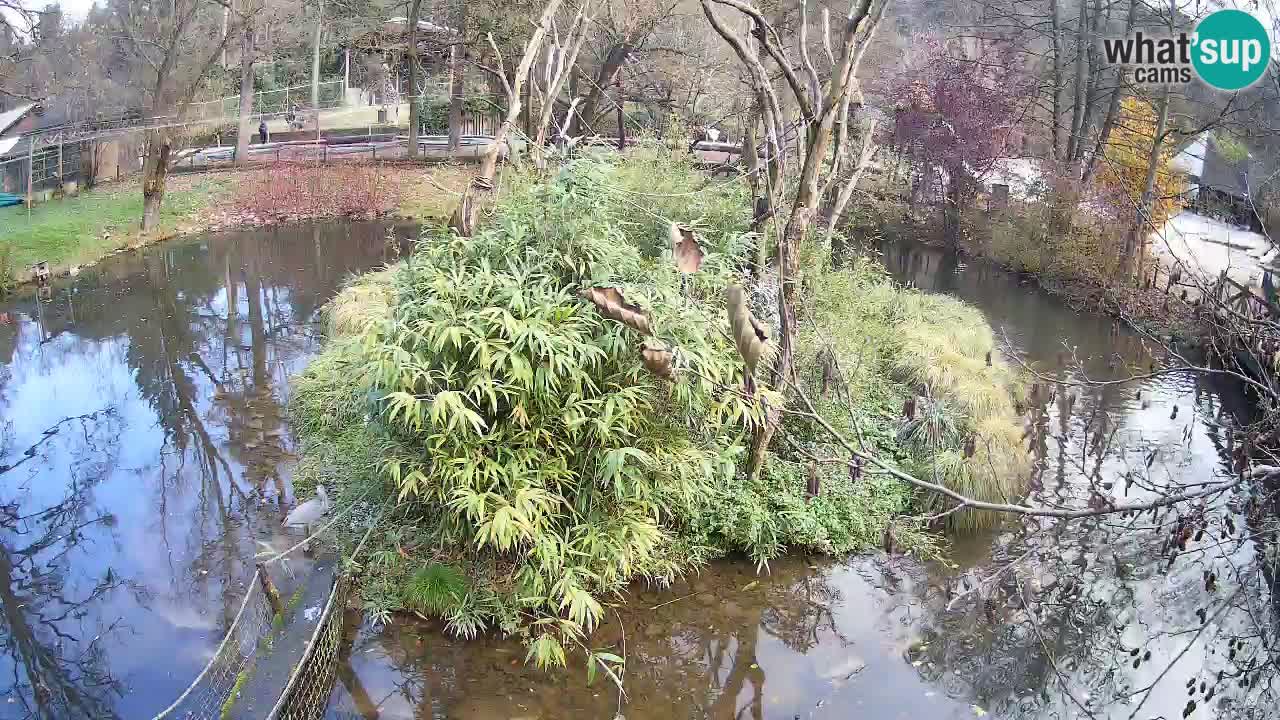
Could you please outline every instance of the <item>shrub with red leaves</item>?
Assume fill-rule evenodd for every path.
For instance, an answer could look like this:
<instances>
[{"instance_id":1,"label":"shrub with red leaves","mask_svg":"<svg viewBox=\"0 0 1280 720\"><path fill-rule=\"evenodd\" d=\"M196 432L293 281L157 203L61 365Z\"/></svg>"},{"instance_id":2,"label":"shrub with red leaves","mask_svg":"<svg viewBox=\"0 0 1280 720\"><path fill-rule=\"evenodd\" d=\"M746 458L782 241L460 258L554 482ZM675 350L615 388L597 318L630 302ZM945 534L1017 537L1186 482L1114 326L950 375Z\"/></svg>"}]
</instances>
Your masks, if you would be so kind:
<instances>
[{"instance_id":1,"label":"shrub with red leaves","mask_svg":"<svg viewBox=\"0 0 1280 720\"><path fill-rule=\"evenodd\" d=\"M265 223L323 217L371 217L386 214L396 207L399 197L399 187L394 177L372 164L345 163L319 166L305 163L281 162L246 175L236 194L236 210L240 213L254 216Z\"/></svg>"}]
</instances>

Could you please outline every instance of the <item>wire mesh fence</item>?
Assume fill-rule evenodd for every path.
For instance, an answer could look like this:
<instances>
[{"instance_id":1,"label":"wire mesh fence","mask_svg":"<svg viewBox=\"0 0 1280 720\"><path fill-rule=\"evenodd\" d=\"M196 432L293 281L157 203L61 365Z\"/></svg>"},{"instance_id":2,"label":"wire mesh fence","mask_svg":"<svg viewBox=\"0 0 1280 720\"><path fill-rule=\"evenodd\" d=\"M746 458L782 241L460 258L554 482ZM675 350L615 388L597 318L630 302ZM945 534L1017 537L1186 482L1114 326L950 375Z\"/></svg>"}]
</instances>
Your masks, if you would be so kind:
<instances>
[{"instance_id":1,"label":"wire mesh fence","mask_svg":"<svg viewBox=\"0 0 1280 720\"><path fill-rule=\"evenodd\" d=\"M244 716L247 699L242 696L262 661L273 652L272 642L283 634L278 630L284 619L273 610L271 599L261 587L260 570L255 574L241 608L224 638L205 668L182 695L152 720L223 720ZM271 720L319 720L324 714L335 679L343 630L343 614L351 584L347 575L339 573L335 577L313 631L277 698L274 694L265 700L272 709L265 715L248 709L249 716Z\"/></svg>"},{"instance_id":2,"label":"wire mesh fence","mask_svg":"<svg viewBox=\"0 0 1280 720\"><path fill-rule=\"evenodd\" d=\"M268 716L268 720L317 720L324 714L335 679L343 630L343 618L350 582L346 574L339 574L337 578L313 636L302 659L295 669L277 705Z\"/></svg>"},{"instance_id":3,"label":"wire mesh fence","mask_svg":"<svg viewBox=\"0 0 1280 720\"><path fill-rule=\"evenodd\" d=\"M255 92L253 110L255 116L281 114L296 110L314 109L311 99L311 84ZM189 112L190 118L223 121L238 119L240 99L238 94L219 99L192 104ZM344 80L334 80L318 83L318 108L331 109L344 104Z\"/></svg>"},{"instance_id":4,"label":"wire mesh fence","mask_svg":"<svg viewBox=\"0 0 1280 720\"><path fill-rule=\"evenodd\" d=\"M154 720L212 718L222 718L235 699L238 687L244 683L271 633L274 614L256 573L240 609L223 640L204 670L178 699L156 716Z\"/></svg>"},{"instance_id":5,"label":"wire mesh fence","mask_svg":"<svg viewBox=\"0 0 1280 720\"><path fill-rule=\"evenodd\" d=\"M368 503L356 502L337 514L323 529L258 565L238 612L212 658L182 694L152 720L233 720L240 718L279 720L318 720L324 715L336 676L343 631L344 611L352 581L332 552L325 552L329 559L315 562L306 571L295 576L287 556L300 549L314 554L317 538L355 510L354 518L367 526L351 557L356 557L378 522ZM298 586L286 603L266 568L277 567ZM336 542L342 528L327 537ZM324 601L305 610L311 599Z\"/></svg>"}]
</instances>

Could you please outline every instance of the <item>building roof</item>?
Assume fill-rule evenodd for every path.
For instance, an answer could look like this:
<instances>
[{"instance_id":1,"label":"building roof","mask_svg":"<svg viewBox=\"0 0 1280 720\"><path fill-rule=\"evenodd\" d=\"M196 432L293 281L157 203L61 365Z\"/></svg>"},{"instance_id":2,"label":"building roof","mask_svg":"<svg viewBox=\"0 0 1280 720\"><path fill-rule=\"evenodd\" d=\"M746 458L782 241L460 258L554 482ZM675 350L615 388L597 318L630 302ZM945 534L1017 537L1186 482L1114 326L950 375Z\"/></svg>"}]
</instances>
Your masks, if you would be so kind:
<instances>
[{"instance_id":1,"label":"building roof","mask_svg":"<svg viewBox=\"0 0 1280 720\"><path fill-rule=\"evenodd\" d=\"M1248 178L1252 158L1248 156L1238 162L1232 162L1227 159L1219 147L1218 141L1211 136L1207 141L1200 181L1201 187L1208 187L1241 198L1248 197Z\"/></svg>"},{"instance_id":2,"label":"building roof","mask_svg":"<svg viewBox=\"0 0 1280 720\"><path fill-rule=\"evenodd\" d=\"M6 131L29 113L35 107L35 103L29 103L18 107L11 110L0 113L0 135L3 135Z\"/></svg>"},{"instance_id":3,"label":"building roof","mask_svg":"<svg viewBox=\"0 0 1280 720\"><path fill-rule=\"evenodd\" d=\"M408 19L404 17L389 18L381 27L360 34L353 39L352 48L368 51L402 51L408 46ZM439 45L442 38L451 38L457 34L453 29L426 19L419 19L417 45L429 49L434 45Z\"/></svg>"}]
</instances>

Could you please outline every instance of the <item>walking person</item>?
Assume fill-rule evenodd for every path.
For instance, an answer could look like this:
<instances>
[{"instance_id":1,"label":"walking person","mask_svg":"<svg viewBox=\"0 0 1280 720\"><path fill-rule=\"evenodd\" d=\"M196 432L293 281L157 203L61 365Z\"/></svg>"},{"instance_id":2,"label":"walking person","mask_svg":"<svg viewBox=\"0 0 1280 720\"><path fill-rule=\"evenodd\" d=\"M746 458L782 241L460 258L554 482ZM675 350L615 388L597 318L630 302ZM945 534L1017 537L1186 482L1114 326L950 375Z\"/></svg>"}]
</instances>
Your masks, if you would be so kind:
<instances>
[{"instance_id":1,"label":"walking person","mask_svg":"<svg viewBox=\"0 0 1280 720\"><path fill-rule=\"evenodd\" d=\"M268 130L267 125L264 118L260 123L258 130L259 135L261 144L266 144L268 140Z\"/></svg>"}]
</instances>

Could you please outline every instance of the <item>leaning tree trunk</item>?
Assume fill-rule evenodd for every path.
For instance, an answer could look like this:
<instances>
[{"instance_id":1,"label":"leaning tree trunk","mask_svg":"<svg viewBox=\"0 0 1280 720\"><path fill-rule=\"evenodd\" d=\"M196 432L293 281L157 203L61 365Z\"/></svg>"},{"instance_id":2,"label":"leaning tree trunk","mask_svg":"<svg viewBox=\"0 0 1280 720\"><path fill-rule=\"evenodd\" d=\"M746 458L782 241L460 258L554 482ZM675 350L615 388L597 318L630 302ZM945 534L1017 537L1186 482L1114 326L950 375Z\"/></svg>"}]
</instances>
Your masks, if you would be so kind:
<instances>
[{"instance_id":1,"label":"leaning tree trunk","mask_svg":"<svg viewBox=\"0 0 1280 720\"><path fill-rule=\"evenodd\" d=\"M254 32L250 18L246 16L241 39L241 68L238 129L234 163L238 166L247 165L250 141L253 131L251 122L254 104L254 63L255 59L253 37Z\"/></svg>"},{"instance_id":2,"label":"leaning tree trunk","mask_svg":"<svg viewBox=\"0 0 1280 720\"><path fill-rule=\"evenodd\" d=\"M828 104L807 133L806 142L807 147L790 216L784 230L777 239L779 337L778 354L774 369L773 387L783 391L792 379L794 360L794 342L797 328L796 301L799 278L799 262L798 251L815 218L821 197L820 175L832 137L836 108ZM752 456L750 474L756 477L762 469L769 446L781 422L781 409L769 407L763 428L753 438Z\"/></svg>"},{"instance_id":3,"label":"leaning tree trunk","mask_svg":"<svg viewBox=\"0 0 1280 720\"><path fill-rule=\"evenodd\" d=\"M152 130L147 132L147 152L143 172L143 197L144 201L143 216L141 227L142 231L151 231L158 225L160 212L165 190L170 156L172 147L170 138L164 130Z\"/></svg>"},{"instance_id":4,"label":"leaning tree trunk","mask_svg":"<svg viewBox=\"0 0 1280 720\"><path fill-rule=\"evenodd\" d=\"M600 67L579 111L579 117L582 123L586 125L586 131L593 135L599 135L597 118L599 105L605 94L605 90L613 81L615 76L635 50L634 45L625 38L622 43L611 47Z\"/></svg>"}]
</instances>

